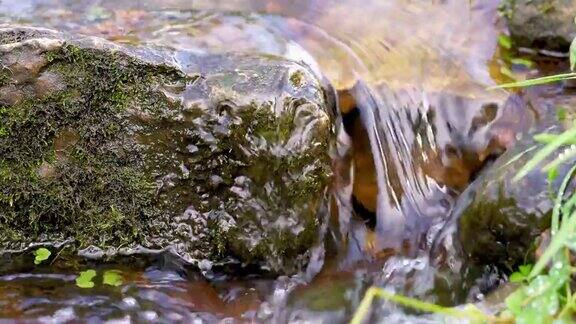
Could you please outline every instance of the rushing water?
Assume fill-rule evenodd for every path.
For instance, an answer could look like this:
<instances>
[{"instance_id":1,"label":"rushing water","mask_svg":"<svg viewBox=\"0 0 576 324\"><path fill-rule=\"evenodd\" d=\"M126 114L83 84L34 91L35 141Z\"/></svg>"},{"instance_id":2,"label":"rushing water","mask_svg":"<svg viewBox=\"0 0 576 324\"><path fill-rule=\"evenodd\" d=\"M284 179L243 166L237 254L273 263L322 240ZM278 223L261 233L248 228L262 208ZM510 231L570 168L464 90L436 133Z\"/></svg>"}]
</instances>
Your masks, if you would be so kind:
<instances>
[{"instance_id":1,"label":"rushing water","mask_svg":"<svg viewBox=\"0 0 576 324\"><path fill-rule=\"evenodd\" d=\"M183 268L169 256L157 255L143 268L131 263L110 264L97 269L100 276L107 268L121 271L125 283L119 287L98 284L93 290L76 287L76 271L91 266L87 264L67 268L66 264L41 267L26 266L31 260L9 259L0 269L0 318L62 322L79 317L89 320L109 319L144 321L236 320L243 321L275 320L281 322L292 320L343 321L350 316L370 284L386 285L402 292L450 304L465 301L467 292L450 293L434 286L435 271L426 256L436 232L448 217L455 200L484 165L512 144L517 134L530 124L522 104L505 92L485 90L502 77L498 72L496 39L499 32L497 0L396 0L220 1L148 0L144 1L0 0L0 22L16 22L103 37L119 43L150 46L166 46L182 51L263 53L305 62L334 89L342 118L335 161L333 198L334 212L325 239L325 247L316 251L308 273L274 280L247 276L232 277L213 276ZM390 320L415 320L388 304L379 315Z\"/></svg>"}]
</instances>

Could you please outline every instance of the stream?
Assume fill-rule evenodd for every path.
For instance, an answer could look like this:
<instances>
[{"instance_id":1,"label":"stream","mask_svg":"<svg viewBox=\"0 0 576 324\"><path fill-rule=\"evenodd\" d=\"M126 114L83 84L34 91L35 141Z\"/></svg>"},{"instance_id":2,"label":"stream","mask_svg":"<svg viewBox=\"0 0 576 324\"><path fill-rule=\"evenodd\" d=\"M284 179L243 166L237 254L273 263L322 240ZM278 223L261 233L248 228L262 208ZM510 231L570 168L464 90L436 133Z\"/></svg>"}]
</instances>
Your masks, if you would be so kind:
<instances>
[{"instance_id":1,"label":"stream","mask_svg":"<svg viewBox=\"0 0 576 324\"><path fill-rule=\"evenodd\" d=\"M536 123L527 107L530 100L562 101L564 94L554 86L520 93L486 89L507 79L502 73L502 49L498 47L498 37L505 29L497 11L499 0L295 0L196 0L0 0L0 24L21 24L98 37L129 46L168 47L178 52L209 53L258 53L305 63L323 83L330 103L339 111L332 157L333 175L330 186L330 203L319 236L306 271L292 276L271 277L254 273L222 273L210 267L191 268L169 253L150 254L144 257L128 256L106 264L62 258L49 265L35 266L30 256L5 256L0 259L0 321L61 323L79 320L90 322L174 322L213 323L260 322L345 323L352 317L367 288L374 285L428 301L452 306L472 302L489 311L502 302L491 293L497 284L484 280L454 279L440 270L458 268L448 260L437 262L431 248L461 195L480 172L511 146ZM370 322L434 322L440 319L432 315L420 316L388 302L376 302ZM96 269L95 287L88 289L76 285L78 271ZM104 285L102 274L112 270L123 277L120 285ZM537 65L544 72L560 69L554 60ZM529 71L516 66L515 74L526 75ZM174 63L186 65L185 58Z\"/></svg>"}]
</instances>

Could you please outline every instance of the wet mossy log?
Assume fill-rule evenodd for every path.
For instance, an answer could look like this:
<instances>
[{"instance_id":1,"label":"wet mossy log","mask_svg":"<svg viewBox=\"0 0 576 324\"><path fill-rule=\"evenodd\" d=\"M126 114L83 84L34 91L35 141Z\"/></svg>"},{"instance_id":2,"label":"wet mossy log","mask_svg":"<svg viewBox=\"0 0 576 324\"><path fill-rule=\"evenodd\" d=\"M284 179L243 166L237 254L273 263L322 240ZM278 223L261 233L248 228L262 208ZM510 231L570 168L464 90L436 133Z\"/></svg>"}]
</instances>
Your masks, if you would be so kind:
<instances>
[{"instance_id":1,"label":"wet mossy log","mask_svg":"<svg viewBox=\"0 0 576 324\"><path fill-rule=\"evenodd\" d=\"M268 56L204 55L166 50L120 46L97 38L77 37L43 29L16 27L0 28L0 234L0 250L21 249L32 243L72 240L77 250L91 246L109 250L139 247L156 250L168 250L191 262L206 259L214 262L234 260L247 264L256 264L277 273L292 273L306 264L308 251L314 242L319 220L319 212L326 204L326 189L330 174L329 149L333 131L324 93L318 81L304 65Z\"/></svg>"}]
</instances>

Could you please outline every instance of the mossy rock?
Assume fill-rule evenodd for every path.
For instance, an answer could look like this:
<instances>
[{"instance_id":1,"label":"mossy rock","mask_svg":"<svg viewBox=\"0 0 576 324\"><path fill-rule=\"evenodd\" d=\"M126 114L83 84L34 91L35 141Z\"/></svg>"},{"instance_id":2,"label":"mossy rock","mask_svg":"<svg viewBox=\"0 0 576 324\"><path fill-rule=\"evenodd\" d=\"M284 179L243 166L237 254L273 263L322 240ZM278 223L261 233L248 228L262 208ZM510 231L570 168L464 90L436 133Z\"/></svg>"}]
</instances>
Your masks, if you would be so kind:
<instances>
[{"instance_id":1,"label":"mossy rock","mask_svg":"<svg viewBox=\"0 0 576 324\"><path fill-rule=\"evenodd\" d=\"M567 51L572 40L576 34L576 27L574 24L574 18L576 15L576 0L504 0L501 5L501 13L506 17L511 35L516 45L525 47L558 51Z\"/></svg>"},{"instance_id":2,"label":"mossy rock","mask_svg":"<svg viewBox=\"0 0 576 324\"><path fill-rule=\"evenodd\" d=\"M558 176L552 179L538 167L527 174L524 178L514 181L515 176L535 154L541 145L531 140L523 140L513 149L507 152L485 171L462 198L467 204L458 220L457 239L465 255L475 265L495 265L506 271L511 271L519 265L532 260L538 236L549 227L555 195L574 160L568 161L559 168Z\"/></svg>"},{"instance_id":3,"label":"mossy rock","mask_svg":"<svg viewBox=\"0 0 576 324\"><path fill-rule=\"evenodd\" d=\"M169 50L120 46L97 38L77 37L44 29L8 27L0 29L0 232L0 250L19 250L33 243L73 241L76 249L95 247L109 251L142 247L153 251L167 250L190 262L207 259L212 262L235 261L259 266L274 273L293 273L305 265L320 221L317 213L326 206L326 189L330 174L330 147L333 136L332 121L321 85L305 65L268 56L204 55ZM296 85L291 80L295 72L305 81Z\"/></svg>"}]
</instances>

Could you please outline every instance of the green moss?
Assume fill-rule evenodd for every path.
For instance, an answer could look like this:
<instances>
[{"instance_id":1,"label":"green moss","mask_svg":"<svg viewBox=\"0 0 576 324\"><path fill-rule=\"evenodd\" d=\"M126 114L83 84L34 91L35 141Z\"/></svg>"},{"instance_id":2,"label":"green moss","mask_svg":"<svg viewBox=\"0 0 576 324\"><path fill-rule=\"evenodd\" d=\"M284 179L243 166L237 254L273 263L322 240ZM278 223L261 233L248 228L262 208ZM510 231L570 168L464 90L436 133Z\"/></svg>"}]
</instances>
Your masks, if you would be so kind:
<instances>
[{"instance_id":1,"label":"green moss","mask_svg":"<svg viewBox=\"0 0 576 324\"><path fill-rule=\"evenodd\" d=\"M2 66L0 62L0 87L4 86L4 85L8 84L11 79L11 74L10 70L6 67Z\"/></svg>"},{"instance_id":2,"label":"green moss","mask_svg":"<svg viewBox=\"0 0 576 324\"><path fill-rule=\"evenodd\" d=\"M253 148L251 140L245 138L247 133L254 138L263 138L269 143L279 143L286 144L294 134L300 135L296 129L297 108L304 103L287 101L285 105L285 113L276 118L267 107L254 107L242 109L238 114L244 120L250 120L252 123L241 123L231 128L231 135L227 138L221 138L222 148L234 147L234 143L240 143L239 147L252 147L251 155L234 170L229 170L232 180L239 175L245 175L254 182L249 190L251 194L263 200L268 209L267 213L281 217L291 218L290 212L298 216L298 224L302 225L302 232L296 235L289 229L276 230L272 227L264 230L266 234L262 241L251 250L244 245L231 248L241 255L243 260L264 259L270 256L281 256L286 260L295 260L297 256L307 250L314 242L318 223L317 212L322 202L323 192L330 173L328 158L326 154L329 141L329 131L320 127L320 133L315 135L319 145L306 147L304 151L279 153L271 151L259 152ZM227 241L229 245L235 245L239 238L243 237L244 227L253 224L261 224L258 212L252 209L249 201L245 202L234 197L227 209L230 214L240 214L238 227L227 233ZM308 166L312 172L301 174ZM269 221L275 221L274 216L267 216ZM247 161L252 162L246 167L242 166ZM243 153L237 152L237 156L243 157ZM285 267L293 266L284 263Z\"/></svg>"},{"instance_id":3,"label":"green moss","mask_svg":"<svg viewBox=\"0 0 576 324\"><path fill-rule=\"evenodd\" d=\"M258 103L238 106L226 101L219 103L208 102L208 107L182 105L165 97L164 90L178 94L188 86L192 92L207 86L202 80L197 83L169 67L145 64L120 52L107 52L65 45L61 49L44 54L49 63L44 69L64 81L63 90L38 97L28 96L12 106L0 106L0 124L4 133L0 138L0 230L10 233L0 239L0 248L14 248L30 242L53 241L74 238L79 248L94 245L104 248L140 244L153 248L163 248L177 244L181 251L199 259L207 258L216 261L234 257L246 263L268 263L278 272L292 272L304 262L302 256L314 242L318 223L317 212L325 201L325 189L330 172L328 151L330 127L317 118L322 109L306 100L286 96L284 107ZM192 206L198 213L198 219L183 219L183 211ZM211 80L218 91L228 86ZM244 87L264 87L258 80Z\"/></svg>"},{"instance_id":4,"label":"green moss","mask_svg":"<svg viewBox=\"0 0 576 324\"><path fill-rule=\"evenodd\" d=\"M137 242L148 219L160 213L153 204L156 187L154 179L140 169L142 154L136 148L130 133L126 108L135 105L146 111L155 111L166 108L168 104L160 95L148 91L153 83L184 80L176 71L152 69L120 53L113 54L66 45L57 51L48 53L49 63L47 70L61 75L66 85L65 90L40 99L31 97L16 105L0 107L0 220L0 226L11 233L1 240L7 244L14 237L24 237L30 241L37 241L41 236L49 239L53 236L75 238L81 248L88 245L111 246ZM59 143L59 138L70 129L75 131L77 139L72 143ZM66 145L62 151L56 145Z\"/></svg>"},{"instance_id":5,"label":"green moss","mask_svg":"<svg viewBox=\"0 0 576 324\"><path fill-rule=\"evenodd\" d=\"M515 7L516 0L506 0L502 1L498 8L498 11L501 16L509 19L512 18L514 9Z\"/></svg>"},{"instance_id":6,"label":"green moss","mask_svg":"<svg viewBox=\"0 0 576 324\"><path fill-rule=\"evenodd\" d=\"M543 15L547 14L556 9L556 0L544 0L537 3L533 0L504 0L499 6L499 12L503 17L510 18L514 15L514 12L517 6L533 6L537 9L539 13Z\"/></svg>"},{"instance_id":7,"label":"green moss","mask_svg":"<svg viewBox=\"0 0 576 324\"><path fill-rule=\"evenodd\" d=\"M200 108L176 112L176 116L186 115L184 122L181 118L155 120L142 125L139 134L140 141L149 147L145 154L146 168L152 172L159 170L172 171L171 187L160 193L159 201L169 201L161 206L163 210L181 211L192 205L198 213L208 215L208 229L203 240L192 249L211 253L210 258L217 260L228 252L249 263L276 258L280 260L295 260L314 243L318 223L317 212L323 202L325 187L330 173L328 151L330 131L328 126L315 128L314 144L305 142L302 146L288 144L292 136L301 136L302 129L297 129L305 102L286 99L284 113L275 116L270 106L254 104L238 107L222 103L215 108L220 114L205 113ZM276 221L289 223L302 228L301 232L294 234L292 227L273 226ZM297 264L283 264L287 273L297 268ZM211 186L212 176L217 176L221 182ZM187 153L189 144L199 149L193 153ZM247 195L240 195L233 191L233 186ZM224 226L220 222L228 222L232 219L234 225ZM190 171L188 175L182 173L181 166Z\"/></svg>"},{"instance_id":8,"label":"green moss","mask_svg":"<svg viewBox=\"0 0 576 324\"><path fill-rule=\"evenodd\" d=\"M514 271L521 265L531 261L533 257L534 243L543 232L550 227L550 220L554 203L554 197L564 177L572 166L574 161L569 160L560 165L555 179L548 178L547 173L539 169L533 170L521 179L515 179L519 172L533 157L536 151L528 149L539 145L530 136L516 143L515 147L503 154L491 167L481 174L469 190L473 194L468 205L459 217L458 238L463 250L475 265L481 266L488 265L495 266L508 273ZM550 162L550 158L540 164L545 165Z\"/></svg>"},{"instance_id":9,"label":"green moss","mask_svg":"<svg viewBox=\"0 0 576 324\"><path fill-rule=\"evenodd\" d=\"M299 71L293 72L290 76L290 81L294 87L301 87L304 83L305 81L304 74L301 70L297 70Z\"/></svg>"},{"instance_id":10,"label":"green moss","mask_svg":"<svg viewBox=\"0 0 576 324\"><path fill-rule=\"evenodd\" d=\"M546 223L549 219L550 215L540 219L516 208L517 202L512 198L506 198L502 191L497 200L485 199L475 203L462 215L460 223L460 239L465 249L476 263L483 264L494 264L507 271L511 272L520 265L531 261L529 252L536 236L539 232L543 231ZM524 222L517 222L520 218ZM526 226L526 224L533 224L533 226Z\"/></svg>"}]
</instances>

